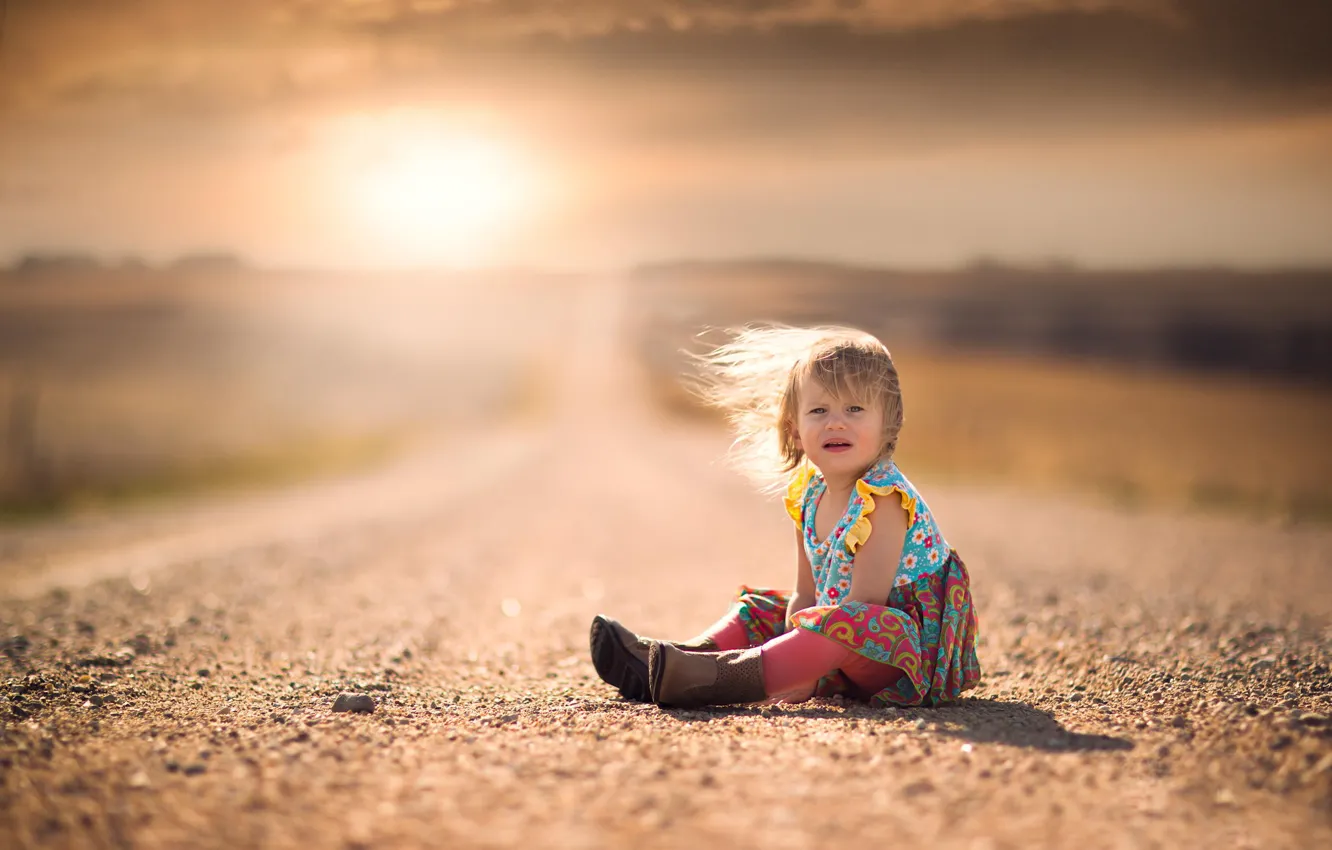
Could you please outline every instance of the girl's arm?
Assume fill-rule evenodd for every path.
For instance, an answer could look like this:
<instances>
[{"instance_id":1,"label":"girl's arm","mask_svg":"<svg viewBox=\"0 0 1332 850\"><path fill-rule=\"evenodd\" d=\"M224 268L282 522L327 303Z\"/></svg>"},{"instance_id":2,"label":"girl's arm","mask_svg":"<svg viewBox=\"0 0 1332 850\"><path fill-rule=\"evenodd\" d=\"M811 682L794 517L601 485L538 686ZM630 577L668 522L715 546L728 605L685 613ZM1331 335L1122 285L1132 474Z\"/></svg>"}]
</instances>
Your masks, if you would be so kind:
<instances>
[{"instance_id":1,"label":"girl's arm","mask_svg":"<svg viewBox=\"0 0 1332 850\"><path fill-rule=\"evenodd\" d=\"M804 547L802 529L796 527L797 574L793 592L789 601L786 614L786 622L788 626L792 615L797 612L813 606L816 596L812 568Z\"/></svg>"},{"instance_id":2,"label":"girl's arm","mask_svg":"<svg viewBox=\"0 0 1332 850\"><path fill-rule=\"evenodd\" d=\"M869 537L859 548L854 556L851 588L847 598L870 604L885 605L891 592L904 545L909 524L907 512L899 506L892 494L877 499L871 518L872 531Z\"/></svg>"},{"instance_id":3,"label":"girl's arm","mask_svg":"<svg viewBox=\"0 0 1332 850\"><path fill-rule=\"evenodd\" d=\"M795 586L788 603L785 627L790 628L790 618L794 613L813 606L816 600L816 596L812 568L804 547L802 529L797 526L796 533L797 565ZM809 700L814 694L817 683L812 683L807 687L780 694L773 694L769 702L799 703Z\"/></svg>"}]
</instances>

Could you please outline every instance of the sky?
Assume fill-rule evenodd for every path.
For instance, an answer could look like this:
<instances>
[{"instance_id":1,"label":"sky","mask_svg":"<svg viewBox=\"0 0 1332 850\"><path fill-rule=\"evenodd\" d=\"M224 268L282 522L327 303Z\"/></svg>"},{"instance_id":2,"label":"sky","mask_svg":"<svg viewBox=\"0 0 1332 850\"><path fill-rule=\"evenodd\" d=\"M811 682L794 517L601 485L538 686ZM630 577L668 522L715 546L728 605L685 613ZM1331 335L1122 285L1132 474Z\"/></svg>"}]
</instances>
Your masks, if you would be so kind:
<instances>
[{"instance_id":1,"label":"sky","mask_svg":"<svg viewBox=\"0 0 1332 850\"><path fill-rule=\"evenodd\" d=\"M0 262L33 251L76 250L160 260L191 251L230 250L260 265L316 267L513 266L604 270L672 258L801 257L904 267L950 267L984 258L1016 262L1062 261L1101 267L1184 265L1293 266L1332 264L1332 52L1325 49L1332 9L1322 0L473 0L0 0Z\"/></svg>"}]
</instances>

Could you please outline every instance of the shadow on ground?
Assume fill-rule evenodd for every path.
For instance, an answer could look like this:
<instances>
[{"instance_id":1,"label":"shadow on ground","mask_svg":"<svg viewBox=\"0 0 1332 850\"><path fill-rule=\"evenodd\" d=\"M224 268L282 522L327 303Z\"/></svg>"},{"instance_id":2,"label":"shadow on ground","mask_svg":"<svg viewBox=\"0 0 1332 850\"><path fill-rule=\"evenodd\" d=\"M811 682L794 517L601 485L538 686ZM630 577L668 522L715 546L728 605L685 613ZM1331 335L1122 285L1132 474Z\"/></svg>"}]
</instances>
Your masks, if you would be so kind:
<instances>
[{"instance_id":1,"label":"shadow on ground","mask_svg":"<svg viewBox=\"0 0 1332 850\"><path fill-rule=\"evenodd\" d=\"M1065 728L1049 713L1025 703L988 699L965 699L953 704L934 709L915 709L917 715L933 714L933 727L941 733L976 743L993 743L1052 752L1083 752L1133 749L1134 743L1130 739L1106 735L1077 733Z\"/></svg>"},{"instance_id":2,"label":"shadow on ground","mask_svg":"<svg viewBox=\"0 0 1332 850\"><path fill-rule=\"evenodd\" d=\"M665 713L684 722L706 722L719 716L760 715L778 713L787 718L867 720L895 726L904 721L917 723L921 729L976 743L994 743L1049 752L1123 751L1133 749L1134 743L1129 739L1105 735L1077 733L1066 729L1050 714L1026 703L987 699L964 699L955 703L935 708L878 708L860 704L839 705L825 700L815 700L805 704L781 707L721 707L699 710L666 709Z\"/></svg>"}]
</instances>

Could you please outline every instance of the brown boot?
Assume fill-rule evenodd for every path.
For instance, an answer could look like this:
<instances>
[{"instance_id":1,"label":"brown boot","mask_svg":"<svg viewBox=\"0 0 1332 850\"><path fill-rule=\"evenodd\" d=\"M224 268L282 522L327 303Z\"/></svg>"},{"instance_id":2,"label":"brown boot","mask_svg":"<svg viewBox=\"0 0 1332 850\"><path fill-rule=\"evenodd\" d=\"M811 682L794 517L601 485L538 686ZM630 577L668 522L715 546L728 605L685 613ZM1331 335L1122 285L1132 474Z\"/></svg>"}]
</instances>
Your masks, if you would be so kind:
<instances>
[{"instance_id":1,"label":"brown boot","mask_svg":"<svg viewBox=\"0 0 1332 850\"><path fill-rule=\"evenodd\" d=\"M612 618L598 615L592 621L589 638L593 665L602 680L616 688L625 699L645 702L650 701L648 690L648 656L651 640L639 636ZM706 652L716 650L716 645L711 640L697 638L686 643L670 644L686 652Z\"/></svg>"},{"instance_id":2,"label":"brown boot","mask_svg":"<svg viewBox=\"0 0 1332 850\"><path fill-rule=\"evenodd\" d=\"M756 647L743 650L705 653L687 653L667 643L652 642L649 653L648 678L651 701L661 706L688 708L712 705L729 705L759 702L766 698L760 649Z\"/></svg>"}]
</instances>

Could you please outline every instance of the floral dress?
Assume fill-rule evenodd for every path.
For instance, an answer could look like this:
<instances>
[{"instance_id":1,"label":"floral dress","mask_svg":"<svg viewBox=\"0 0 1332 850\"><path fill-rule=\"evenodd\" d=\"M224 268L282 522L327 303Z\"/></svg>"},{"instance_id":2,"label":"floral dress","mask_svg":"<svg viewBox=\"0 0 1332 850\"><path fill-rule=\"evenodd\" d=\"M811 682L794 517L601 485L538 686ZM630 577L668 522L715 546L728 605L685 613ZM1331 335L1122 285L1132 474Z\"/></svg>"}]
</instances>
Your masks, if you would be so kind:
<instances>
[{"instance_id":1,"label":"floral dress","mask_svg":"<svg viewBox=\"0 0 1332 850\"><path fill-rule=\"evenodd\" d=\"M933 705L953 700L979 682L980 670L975 650L977 624L966 568L956 552L946 542L934 518L916 489L891 460L881 460L857 481L845 513L824 541L818 542L814 524L817 503L827 489L822 474L807 464L794 474L785 500L788 512L801 529L804 548L812 568L817 604L794 614L789 625L817 632L866 658L901 671L893 684L874 694L857 694L854 684L840 673L823 679L815 693L821 696L840 694L867 696L879 704L902 706ZM891 498L895 493L910 520L892 591L883 605L848 599L856 551L870 536L876 499ZM735 608L754 646L785 632L788 593L742 586Z\"/></svg>"}]
</instances>

